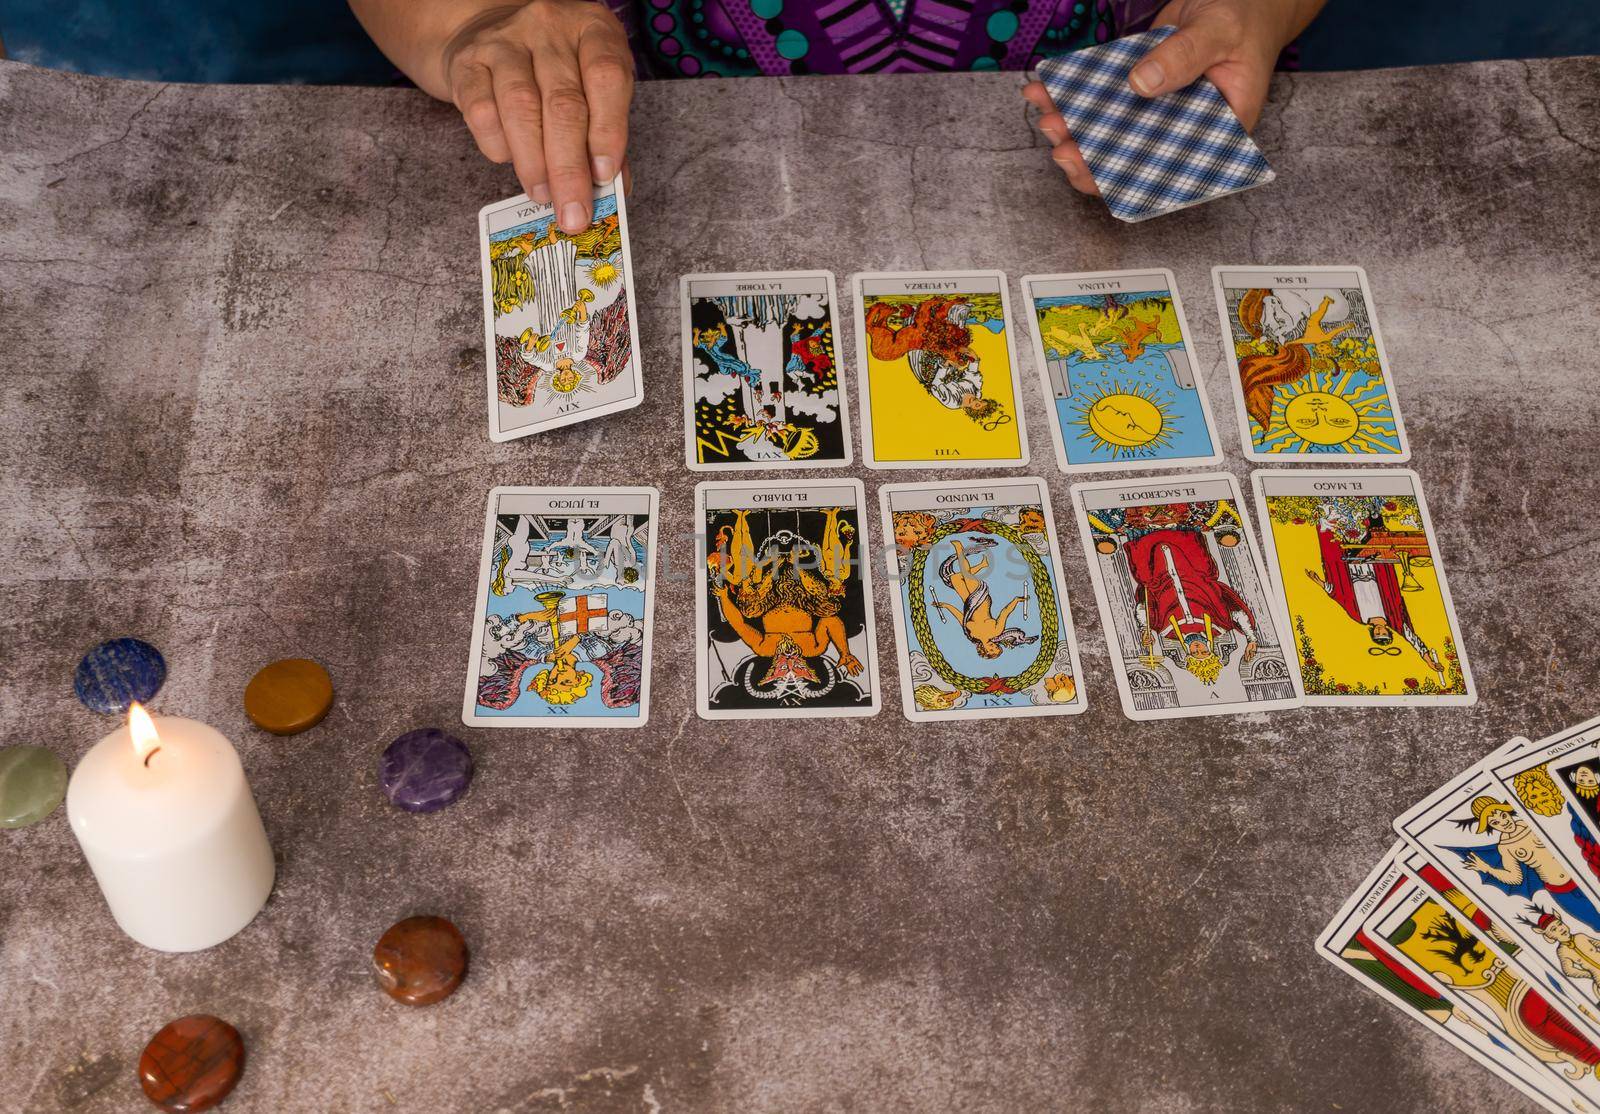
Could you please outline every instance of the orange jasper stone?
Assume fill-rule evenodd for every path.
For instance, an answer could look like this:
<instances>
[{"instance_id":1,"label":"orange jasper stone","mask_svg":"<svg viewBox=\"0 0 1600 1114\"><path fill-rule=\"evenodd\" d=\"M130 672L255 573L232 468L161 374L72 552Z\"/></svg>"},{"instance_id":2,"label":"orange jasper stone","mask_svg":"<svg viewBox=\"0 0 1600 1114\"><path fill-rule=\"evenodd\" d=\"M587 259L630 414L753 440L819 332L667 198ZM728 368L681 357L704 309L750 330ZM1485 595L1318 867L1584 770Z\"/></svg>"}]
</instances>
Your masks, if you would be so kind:
<instances>
[{"instance_id":1,"label":"orange jasper stone","mask_svg":"<svg viewBox=\"0 0 1600 1114\"><path fill-rule=\"evenodd\" d=\"M250 719L263 729L279 735L295 734L309 729L321 721L330 709L333 698L333 687L328 673L320 664L309 659L282 659L264 667L249 681L244 694L244 707Z\"/></svg>"},{"instance_id":2,"label":"orange jasper stone","mask_svg":"<svg viewBox=\"0 0 1600 1114\"><path fill-rule=\"evenodd\" d=\"M449 920L435 916L413 916L395 924L382 935L373 953L374 972L378 985L393 998L408 1005L423 1006L440 1001L452 994L461 983L467 967L468 951L461 933Z\"/></svg>"}]
</instances>

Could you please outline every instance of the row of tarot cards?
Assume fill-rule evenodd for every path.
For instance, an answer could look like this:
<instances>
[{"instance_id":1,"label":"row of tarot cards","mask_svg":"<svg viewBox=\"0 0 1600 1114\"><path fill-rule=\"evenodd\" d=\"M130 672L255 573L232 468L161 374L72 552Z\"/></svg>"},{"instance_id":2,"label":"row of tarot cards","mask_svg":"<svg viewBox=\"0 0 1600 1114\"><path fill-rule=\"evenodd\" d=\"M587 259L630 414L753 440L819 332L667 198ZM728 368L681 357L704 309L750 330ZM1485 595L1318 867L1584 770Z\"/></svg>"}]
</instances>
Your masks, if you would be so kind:
<instances>
[{"instance_id":1,"label":"row of tarot cards","mask_svg":"<svg viewBox=\"0 0 1600 1114\"><path fill-rule=\"evenodd\" d=\"M1395 819L1396 842L1317 939L1322 957L1551 1111L1600 1110L1600 848L1600 718L1534 743L1517 737Z\"/></svg>"},{"instance_id":2,"label":"row of tarot cards","mask_svg":"<svg viewBox=\"0 0 1600 1114\"><path fill-rule=\"evenodd\" d=\"M520 198L485 207L480 214L490 435L499 442L636 407L644 398L623 196L614 184L598 192L594 225L575 237L558 230L549 207ZM1066 472L1216 466L1223 455L1172 273L1150 270L1024 277L1035 367L1046 398L1058 463ZM1007 279L998 271L855 275L854 308L863 461L872 468L1005 468L1027 465L1029 452ZM854 461L832 275L826 271L685 276L681 284L684 440L687 466L699 470L841 467ZM1216 267L1212 276L1233 368L1234 399L1247 458L1269 462L1406 462L1409 450L1365 275L1358 266L1299 268Z\"/></svg>"},{"instance_id":3,"label":"row of tarot cards","mask_svg":"<svg viewBox=\"0 0 1600 1114\"><path fill-rule=\"evenodd\" d=\"M888 575L903 708L912 721L1079 713L1087 703L1047 484L1037 477L1006 476L882 486L882 548L870 544L863 485L856 479L705 481L697 487L695 517L676 534L658 531L659 503L655 488L498 488L489 494L463 719L480 726L640 726L648 716L657 576L691 581L695 627L675 616L668 637L695 656L699 713L704 719L873 715L881 708L872 578ZM1477 698L1419 477L1407 470L1254 472L1253 481L1267 559L1263 563L1235 478L1222 472L1074 484L1073 505L1125 714L1141 720L1310 705L1471 705Z\"/></svg>"}]
</instances>

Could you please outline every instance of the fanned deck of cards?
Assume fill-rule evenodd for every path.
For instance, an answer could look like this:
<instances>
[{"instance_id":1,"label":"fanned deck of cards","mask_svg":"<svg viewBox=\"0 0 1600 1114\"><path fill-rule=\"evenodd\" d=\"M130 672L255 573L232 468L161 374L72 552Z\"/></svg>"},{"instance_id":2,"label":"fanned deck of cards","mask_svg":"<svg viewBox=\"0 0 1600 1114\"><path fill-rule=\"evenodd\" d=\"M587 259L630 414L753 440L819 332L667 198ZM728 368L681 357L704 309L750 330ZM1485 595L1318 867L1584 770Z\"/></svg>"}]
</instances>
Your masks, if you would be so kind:
<instances>
[{"instance_id":1,"label":"fanned deck of cards","mask_svg":"<svg viewBox=\"0 0 1600 1114\"><path fill-rule=\"evenodd\" d=\"M1127 222L1141 221L1266 184L1276 176L1215 85L1203 76L1185 88L1151 98L1140 97L1127 83L1130 71L1148 52L1176 30L1169 25L1039 62L1038 74L1065 121L1112 215Z\"/></svg>"},{"instance_id":2,"label":"fanned deck of cards","mask_svg":"<svg viewBox=\"0 0 1600 1114\"><path fill-rule=\"evenodd\" d=\"M1319 954L1399 1010L1413 1017L1530 1098L1555 1111L1600 1110L1600 718L1534 742L1518 737L1465 771L1394 820L1397 842L1316 940Z\"/></svg>"}]
</instances>

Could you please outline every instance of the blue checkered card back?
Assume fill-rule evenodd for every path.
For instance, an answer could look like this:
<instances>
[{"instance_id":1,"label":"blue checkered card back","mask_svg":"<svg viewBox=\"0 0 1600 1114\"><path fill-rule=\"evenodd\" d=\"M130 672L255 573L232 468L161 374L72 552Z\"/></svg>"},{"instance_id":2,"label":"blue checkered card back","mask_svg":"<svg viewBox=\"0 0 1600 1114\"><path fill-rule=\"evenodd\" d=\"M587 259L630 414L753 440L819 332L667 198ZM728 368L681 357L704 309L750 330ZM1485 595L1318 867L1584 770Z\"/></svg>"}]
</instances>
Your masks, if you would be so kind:
<instances>
[{"instance_id":1,"label":"blue checkered card back","mask_svg":"<svg viewBox=\"0 0 1600 1114\"><path fill-rule=\"evenodd\" d=\"M1065 120L1112 214L1123 221L1136 222L1268 183L1276 176L1215 85L1203 76L1186 88L1148 99L1132 91L1127 80L1130 70L1148 51L1175 31L1169 25L1038 63L1039 76Z\"/></svg>"}]
</instances>

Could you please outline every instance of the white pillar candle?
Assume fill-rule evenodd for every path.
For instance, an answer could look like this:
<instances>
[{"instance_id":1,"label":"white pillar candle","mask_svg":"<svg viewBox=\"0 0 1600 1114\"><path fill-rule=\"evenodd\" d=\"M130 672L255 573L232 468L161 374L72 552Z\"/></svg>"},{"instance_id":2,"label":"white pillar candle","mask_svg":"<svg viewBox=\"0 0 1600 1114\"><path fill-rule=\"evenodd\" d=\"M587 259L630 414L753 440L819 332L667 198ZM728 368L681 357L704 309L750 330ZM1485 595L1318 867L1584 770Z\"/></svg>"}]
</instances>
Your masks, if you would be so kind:
<instances>
[{"instance_id":1,"label":"white pillar candle","mask_svg":"<svg viewBox=\"0 0 1600 1114\"><path fill-rule=\"evenodd\" d=\"M130 711L130 723L107 735L84 756L71 776L66 801L70 824L119 926L138 943L166 952L196 951L224 942L246 926L266 902L276 877L273 855L237 753L227 738L206 724L182 717L151 717L136 703Z\"/></svg>"}]
</instances>

